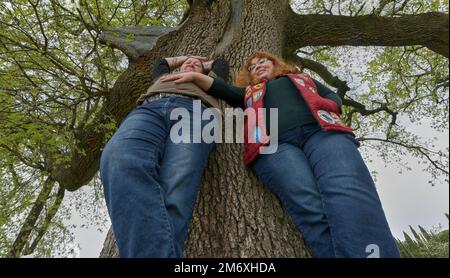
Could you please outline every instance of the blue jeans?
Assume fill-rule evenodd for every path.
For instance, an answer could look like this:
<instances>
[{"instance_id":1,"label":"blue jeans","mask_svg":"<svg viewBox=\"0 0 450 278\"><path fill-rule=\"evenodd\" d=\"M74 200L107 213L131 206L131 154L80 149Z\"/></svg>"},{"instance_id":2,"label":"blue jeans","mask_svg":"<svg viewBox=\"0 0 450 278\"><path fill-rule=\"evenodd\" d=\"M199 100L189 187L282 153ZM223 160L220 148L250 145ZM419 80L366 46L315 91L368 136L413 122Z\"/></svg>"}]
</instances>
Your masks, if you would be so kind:
<instances>
[{"instance_id":1,"label":"blue jeans","mask_svg":"<svg viewBox=\"0 0 450 278\"><path fill-rule=\"evenodd\" d=\"M108 210L121 257L182 257L188 229L201 179L210 153L214 147L214 143L173 143L170 137L171 127L178 121L170 120L170 112L176 108L186 108L189 112L191 120L190 132L201 132L193 129L192 118L194 112L192 99L181 97L168 97L139 106L130 113L104 148L101 158L100 170ZM197 128L202 127L209 122L204 120ZM202 104L201 111L207 108Z\"/></svg>"},{"instance_id":2,"label":"blue jeans","mask_svg":"<svg viewBox=\"0 0 450 278\"><path fill-rule=\"evenodd\" d=\"M260 155L254 163L254 168L259 179L280 199L296 226L303 235L306 242L310 247L314 257L387 257L400 257L399 252L386 220L374 183L366 166L358 150L359 144L352 135L343 133L322 131L318 124L310 124L291 129L279 135L279 145L276 153L268 155Z\"/></svg>"}]
</instances>

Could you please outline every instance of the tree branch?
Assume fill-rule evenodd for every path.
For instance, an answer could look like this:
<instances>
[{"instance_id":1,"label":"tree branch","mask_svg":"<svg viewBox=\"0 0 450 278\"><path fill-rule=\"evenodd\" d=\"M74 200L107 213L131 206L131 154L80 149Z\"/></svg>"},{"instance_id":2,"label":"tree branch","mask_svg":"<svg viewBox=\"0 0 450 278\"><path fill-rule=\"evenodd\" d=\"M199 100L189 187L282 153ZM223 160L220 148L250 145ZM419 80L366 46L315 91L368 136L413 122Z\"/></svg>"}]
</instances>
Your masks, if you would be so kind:
<instances>
[{"instance_id":1,"label":"tree branch","mask_svg":"<svg viewBox=\"0 0 450 278\"><path fill-rule=\"evenodd\" d=\"M377 8L373 13L374 15L379 16L386 6L387 5L393 2L395 2L395 0L381 0L378 7Z\"/></svg>"},{"instance_id":2,"label":"tree branch","mask_svg":"<svg viewBox=\"0 0 450 278\"><path fill-rule=\"evenodd\" d=\"M22 254L25 247L29 243L30 239L30 235L32 231L35 227L37 221L52 190L54 183L54 181L49 178L47 178L43 185L42 189L37 198L27 217L24 222L15 240L12 247L7 256L8 257L20 257Z\"/></svg>"},{"instance_id":3,"label":"tree branch","mask_svg":"<svg viewBox=\"0 0 450 278\"><path fill-rule=\"evenodd\" d=\"M99 38L101 43L120 50L127 56L130 61L134 61L140 56L152 49L160 37L172 31L176 30L176 28L157 26L151 26L149 27L125 27L105 30L101 33Z\"/></svg>"},{"instance_id":4,"label":"tree branch","mask_svg":"<svg viewBox=\"0 0 450 278\"><path fill-rule=\"evenodd\" d=\"M285 51L291 53L304 46L341 46L345 45L356 46L399 46L422 45L448 58L449 56L449 40L448 36L449 28L449 18L448 14L437 12L433 12L416 15L404 15L396 17L384 17L372 15L362 16L311 15L301 15L297 14L291 10L287 20L286 29Z\"/></svg>"},{"instance_id":5,"label":"tree branch","mask_svg":"<svg viewBox=\"0 0 450 278\"><path fill-rule=\"evenodd\" d=\"M8 151L14 156L22 163L27 166L31 168L36 169L43 171L45 171L45 167L42 165L35 163L34 163L28 159L28 158L23 155L17 150L10 147L5 144L0 144L0 149L2 148Z\"/></svg>"},{"instance_id":6,"label":"tree branch","mask_svg":"<svg viewBox=\"0 0 450 278\"><path fill-rule=\"evenodd\" d=\"M449 171L445 169L445 166L440 164L439 162L432 159L430 155L430 153L436 154L436 152L434 152L424 147L419 146L415 145L408 145L408 144L387 139L377 138L368 138L362 137L364 138L358 138L357 140L361 142L364 141L377 141L397 145L405 148L412 149L416 151L421 155L425 157L435 168L441 171L448 176L449 175Z\"/></svg>"},{"instance_id":7,"label":"tree branch","mask_svg":"<svg viewBox=\"0 0 450 278\"><path fill-rule=\"evenodd\" d=\"M37 5L38 6L40 1L36 1L38 2L35 4L34 4L30 1L28 1L29 3L32 7L35 15L38 22L41 33L44 39L44 51L47 51L48 47L48 39L45 33L42 21L40 17L39 13L37 9Z\"/></svg>"},{"instance_id":8,"label":"tree branch","mask_svg":"<svg viewBox=\"0 0 450 278\"><path fill-rule=\"evenodd\" d=\"M63 186L59 186L58 193L57 191L56 199L53 204L48 210L44 220L42 224L37 228L37 234L30 246L26 247L24 251L23 250L23 255L28 255L34 252L38 244L47 231L50 226L52 220L58 211L59 208L65 195L65 189Z\"/></svg>"},{"instance_id":9,"label":"tree branch","mask_svg":"<svg viewBox=\"0 0 450 278\"><path fill-rule=\"evenodd\" d=\"M311 70L315 72L329 85L338 89L338 93L342 99L350 89L348 86L346 81L341 80L336 76L335 76L322 64L307 58L301 57L297 55L291 55L287 56L287 60L293 62L298 65L301 65L302 68L306 68Z\"/></svg>"}]
</instances>

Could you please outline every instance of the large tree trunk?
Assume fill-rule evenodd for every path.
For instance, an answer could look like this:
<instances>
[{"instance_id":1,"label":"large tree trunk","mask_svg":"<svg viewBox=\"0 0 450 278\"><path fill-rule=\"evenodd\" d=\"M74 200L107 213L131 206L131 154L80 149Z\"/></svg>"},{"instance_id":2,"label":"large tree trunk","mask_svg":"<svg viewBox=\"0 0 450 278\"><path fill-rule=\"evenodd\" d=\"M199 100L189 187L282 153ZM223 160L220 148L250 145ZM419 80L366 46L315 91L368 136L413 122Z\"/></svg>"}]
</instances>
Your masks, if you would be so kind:
<instances>
[{"instance_id":1,"label":"large tree trunk","mask_svg":"<svg viewBox=\"0 0 450 278\"><path fill-rule=\"evenodd\" d=\"M237 144L219 144L216 151L211 155L197 200L185 253L185 257L309 257L310 254L301 237L275 196L266 189L256 178L253 172L242 163L242 146ZM150 70L154 58L192 53L198 55L222 57L229 61L233 72L239 68L246 57L256 50L266 50L282 56L286 15L290 9L288 0L268 1L218 0L209 5L207 1L194 1L189 18L179 29L161 38L153 49L132 63L127 70L116 83L114 90L116 98L110 98L108 106L112 109L121 109L112 113L119 122L132 107L136 98L151 84ZM109 231L101 257L117 257L117 251L111 230Z\"/></svg>"}]
</instances>

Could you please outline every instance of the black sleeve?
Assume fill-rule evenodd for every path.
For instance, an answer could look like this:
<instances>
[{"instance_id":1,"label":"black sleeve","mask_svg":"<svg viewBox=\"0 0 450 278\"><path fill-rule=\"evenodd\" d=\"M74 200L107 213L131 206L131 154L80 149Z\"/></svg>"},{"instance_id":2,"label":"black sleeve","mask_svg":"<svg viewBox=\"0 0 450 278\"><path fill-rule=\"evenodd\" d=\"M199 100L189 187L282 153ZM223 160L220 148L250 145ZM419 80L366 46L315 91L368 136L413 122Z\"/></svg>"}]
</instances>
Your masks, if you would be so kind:
<instances>
[{"instance_id":1,"label":"black sleeve","mask_svg":"<svg viewBox=\"0 0 450 278\"><path fill-rule=\"evenodd\" d=\"M211 87L207 93L213 96L221 99L225 101L229 104L234 107L239 107L244 108L244 104L245 88L235 87L219 79L214 79L213 83Z\"/></svg>"},{"instance_id":2,"label":"black sleeve","mask_svg":"<svg viewBox=\"0 0 450 278\"><path fill-rule=\"evenodd\" d=\"M317 87L319 95L320 95L337 103L339 110L341 110L342 102L341 98L333 91L318 81L314 79L313 80Z\"/></svg>"},{"instance_id":3,"label":"black sleeve","mask_svg":"<svg viewBox=\"0 0 450 278\"><path fill-rule=\"evenodd\" d=\"M229 78L229 64L226 60L220 59L215 59L212 64L211 69L211 71L215 73L218 77L220 77L223 81L228 82Z\"/></svg>"},{"instance_id":4,"label":"black sleeve","mask_svg":"<svg viewBox=\"0 0 450 278\"><path fill-rule=\"evenodd\" d=\"M157 58L154 62L153 66L152 75L153 80L157 79L158 78L162 75L165 74L170 73L170 68L165 58Z\"/></svg>"}]
</instances>

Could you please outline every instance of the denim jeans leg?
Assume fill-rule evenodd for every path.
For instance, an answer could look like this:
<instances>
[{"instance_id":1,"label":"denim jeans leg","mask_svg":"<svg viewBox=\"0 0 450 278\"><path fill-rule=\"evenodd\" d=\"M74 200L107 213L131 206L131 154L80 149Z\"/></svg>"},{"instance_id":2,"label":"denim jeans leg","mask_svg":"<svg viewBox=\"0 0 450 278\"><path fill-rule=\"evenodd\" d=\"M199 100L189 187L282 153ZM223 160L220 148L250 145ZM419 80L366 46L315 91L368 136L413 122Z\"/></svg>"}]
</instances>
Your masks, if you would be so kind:
<instances>
[{"instance_id":1,"label":"denim jeans leg","mask_svg":"<svg viewBox=\"0 0 450 278\"><path fill-rule=\"evenodd\" d=\"M323 212L322 201L309 163L305 155L298 145L280 142L277 152L273 154L263 155L259 155L254 164L254 168L258 177L271 191L275 193L282 203L291 217L294 223L303 235L307 243L311 249L315 257L334 257L334 251L332 246L328 222Z\"/></svg>"},{"instance_id":2,"label":"denim jeans leg","mask_svg":"<svg viewBox=\"0 0 450 278\"><path fill-rule=\"evenodd\" d=\"M139 107L132 111L124 121L105 147L102 154L100 168L101 177L104 187L106 201L119 251L121 257L175 257L172 232L168 214L164 204L164 194L158 176L158 165L160 158L169 129L169 125L165 118L161 102Z\"/></svg>"},{"instance_id":3,"label":"denim jeans leg","mask_svg":"<svg viewBox=\"0 0 450 278\"><path fill-rule=\"evenodd\" d=\"M189 223L191 219L198 191L206 164L210 153L214 147L214 143L209 144L202 142L201 143L175 143L168 137L165 144L165 150L160 165L160 175L161 185L165 193L165 203L172 226L174 238L174 244L176 257L183 257L184 243L187 237ZM191 142L193 137L193 133L196 132L201 134L202 128L208 121L203 120L194 130L192 101L186 101L182 99L177 99L172 106L175 108L186 108L189 112L191 117L190 132Z\"/></svg>"},{"instance_id":4,"label":"denim jeans leg","mask_svg":"<svg viewBox=\"0 0 450 278\"><path fill-rule=\"evenodd\" d=\"M210 121L202 121L199 126L193 125L192 121L194 112L192 99L187 98L171 97L155 101L137 108L131 112L108 143L103 152L101 162L101 173L108 209L112 222L121 257L181 257L189 223L203 172L214 144L198 143L173 143L170 138L170 131L175 121L170 121L170 112L178 108L184 108L191 120L187 135L192 138L194 126L201 136L201 128ZM197 118L201 119L201 114L196 112ZM202 106L202 111L207 107Z\"/></svg>"},{"instance_id":5,"label":"denim jeans leg","mask_svg":"<svg viewBox=\"0 0 450 278\"><path fill-rule=\"evenodd\" d=\"M337 257L365 257L379 253L380 257L399 257L399 253L382 208L374 183L366 166L358 150L359 143L351 135L337 132L320 131L313 134L302 147L304 151L315 176L324 205L324 209L330 226L333 245Z\"/></svg>"}]
</instances>

